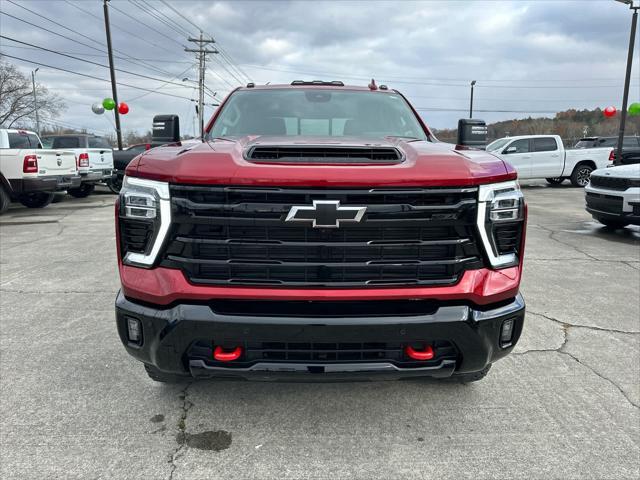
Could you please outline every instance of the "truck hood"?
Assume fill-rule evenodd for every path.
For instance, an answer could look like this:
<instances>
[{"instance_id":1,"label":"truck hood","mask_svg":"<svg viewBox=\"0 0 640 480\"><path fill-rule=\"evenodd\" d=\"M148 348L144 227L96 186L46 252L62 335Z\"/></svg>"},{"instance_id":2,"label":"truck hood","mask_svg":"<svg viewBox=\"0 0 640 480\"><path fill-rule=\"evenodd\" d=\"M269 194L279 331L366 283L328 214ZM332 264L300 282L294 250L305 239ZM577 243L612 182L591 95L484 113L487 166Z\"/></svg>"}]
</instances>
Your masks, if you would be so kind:
<instances>
[{"instance_id":1,"label":"truck hood","mask_svg":"<svg viewBox=\"0 0 640 480\"><path fill-rule=\"evenodd\" d=\"M640 164L628 164L630 165L625 165L606 168L599 169L593 172L592 171L592 175L606 177L611 177L633 179L637 180L640 179Z\"/></svg>"},{"instance_id":2,"label":"truck hood","mask_svg":"<svg viewBox=\"0 0 640 480\"><path fill-rule=\"evenodd\" d=\"M126 170L127 175L181 184L263 185L268 186L383 186L387 187L436 186L468 186L516 179L515 169L496 157L481 150L457 149L451 144L422 141L392 140L376 141L353 137L281 137L247 136L239 138L210 141L155 148L134 159ZM404 160L399 163L380 165L333 164L327 165L296 163L255 163L245 158L245 154L252 146L264 146L395 147L403 153Z\"/></svg>"}]
</instances>

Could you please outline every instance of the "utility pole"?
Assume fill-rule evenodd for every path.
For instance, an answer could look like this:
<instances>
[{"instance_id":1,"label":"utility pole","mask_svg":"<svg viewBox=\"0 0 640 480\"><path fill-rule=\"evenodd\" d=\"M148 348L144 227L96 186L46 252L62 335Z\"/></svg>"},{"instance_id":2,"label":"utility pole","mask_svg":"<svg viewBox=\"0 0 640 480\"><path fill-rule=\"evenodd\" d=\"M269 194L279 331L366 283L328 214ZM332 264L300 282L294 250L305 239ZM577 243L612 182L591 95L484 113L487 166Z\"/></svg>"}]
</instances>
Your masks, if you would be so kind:
<instances>
[{"instance_id":1,"label":"utility pole","mask_svg":"<svg viewBox=\"0 0 640 480\"><path fill-rule=\"evenodd\" d=\"M108 0L103 0L103 6L105 23L105 27L107 44L110 73L112 92L113 99L115 103L115 107L114 109L116 130L118 150L122 150L122 138L120 120L120 116L118 108L117 86L116 82L112 48L109 17L108 6Z\"/></svg>"},{"instance_id":2,"label":"utility pole","mask_svg":"<svg viewBox=\"0 0 640 480\"><path fill-rule=\"evenodd\" d=\"M474 91L474 87L476 83L476 79L471 82L471 87L470 106L470 110L469 117L470 119L473 118L473 109Z\"/></svg>"},{"instance_id":3,"label":"utility pole","mask_svg":"<svg viewBox=\"0 0 640 480\"><path fill-rule=\"evenodd\" d=\"M203 36L203 32L201 30L199 38L188 37L188 41L198 45L198 49L193 49L185 48L185 52L192 52L197 54L196 57L199 63L199 82L198 117L199 135L202 140L204 139L204 101L205 79L206 57L207 54L215 54L220 53L215 49L210 49L206 48L207 45L215 43L215 39L205 39Z\"/></svg>"},{"instance_id":4,"label":"utility pole","mask_svg":"<svg viewBox=\"0 0 640 480\"><path fill-rule=\"evenodd\" d=\"M633 11L629 46L628 53L623 99L617 147L617 153L615 157L615 164L619 166L622 162L622 158L624 137L624 133L626 125L626 121L628 105L628 100L632 68L633 55L635 43L635 39L638 19L638 11L640 8L640 0L617 0L621 3L628 4Z\"/></svg>"},{"instance_id":5,"label":"utility pole","mask_svg":"<svg viewBox=\"0 0 640 480\"><path fill-rule=\"evenodd\" d=\"M41 135L40 130L40 126L38 110L37 98L36 91L35 74L39 69L40 68L36 68L35 70L31 72L32 74L33 95L34 99L34 107L36 119L36 131L39 137Z\"/></svg>"}]
</instances>

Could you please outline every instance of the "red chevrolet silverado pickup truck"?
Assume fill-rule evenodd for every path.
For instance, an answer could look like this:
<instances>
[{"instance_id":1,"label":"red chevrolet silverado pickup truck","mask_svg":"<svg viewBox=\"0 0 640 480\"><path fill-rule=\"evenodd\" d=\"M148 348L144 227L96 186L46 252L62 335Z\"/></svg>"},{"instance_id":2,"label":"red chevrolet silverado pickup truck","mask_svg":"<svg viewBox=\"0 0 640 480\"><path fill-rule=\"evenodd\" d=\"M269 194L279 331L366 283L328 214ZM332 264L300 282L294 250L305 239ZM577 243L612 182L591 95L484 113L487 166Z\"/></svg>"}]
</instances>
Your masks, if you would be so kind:
<instances>
[{"instance_id":1,"label":"red chevrolet silverado pickup truck","mask_svg":"<svg viewBox=\"0 0 640 480\"><path fill-rule=\"evenodd\" d=\"M526 206L512 167L487 152L465 146L465 138L482 136L483 127L461 121L458 146L439 142L401 93L383 86L353 87L337 82L294 82L290 85L250 85L234 90L221 105L207 126L203 142L171 144L145 152L129 163L116 209L119 272L122 286L115 303L118 332L127 351L143 363L151 379L168 382L194 377L235 377L259 380L321 380L435 377L467 382L484 378L492 363L512 351L522 331L525 307L519 291L524 247Z\"/></svg>"}]
</instances>

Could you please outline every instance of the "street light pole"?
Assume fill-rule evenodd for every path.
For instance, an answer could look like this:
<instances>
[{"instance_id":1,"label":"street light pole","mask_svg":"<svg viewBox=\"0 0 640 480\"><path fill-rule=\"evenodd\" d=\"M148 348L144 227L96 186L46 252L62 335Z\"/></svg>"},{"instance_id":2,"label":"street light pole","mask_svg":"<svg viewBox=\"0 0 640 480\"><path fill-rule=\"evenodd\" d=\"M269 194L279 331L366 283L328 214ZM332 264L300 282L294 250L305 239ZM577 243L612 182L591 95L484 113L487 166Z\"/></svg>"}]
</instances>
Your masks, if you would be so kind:
<instances>
[{"instance_id":1,"label":"street light pole","mask_svg":"<svg viewBox=\"0 0 640 480\"><path fill-rule=\"evenodd\" d=\"M473 118L473 109L474 91L474 87L476 83L476 79L471 82L471 88L470 105L470 109L469 118Z\"/></svg>"},{"instance_id":2,"label":"street light pole","mask_svg":"<svg viewBox=\"0 0 640 480\"><path fill-rule=\"evenodd\" d=\"M625 82L623 94L623 100L620 121L620 125L615 159L614 164L619 166L622 162L622 158L624 137L628 105L628 101L632 68L633 57L638 18L638 11L640 8L640 0L616 0L622 3L628 4L633 11L629 46L626 70Z\"/></svg>"},{"instance_id":3,"label":"street light pole","mask_svg":"<svg viewBox=\"0 0 640 480\"><path fill-rule=\"evenodd\" d=\"M36 68L35 70L31 72L32 74L33 98L34 96L34 107L36 119L36 131L39 137L40 135L40 126L38 110L37 98L36 91L35 74L39 69L40 68Z\"/></svg>"}]
</instances>

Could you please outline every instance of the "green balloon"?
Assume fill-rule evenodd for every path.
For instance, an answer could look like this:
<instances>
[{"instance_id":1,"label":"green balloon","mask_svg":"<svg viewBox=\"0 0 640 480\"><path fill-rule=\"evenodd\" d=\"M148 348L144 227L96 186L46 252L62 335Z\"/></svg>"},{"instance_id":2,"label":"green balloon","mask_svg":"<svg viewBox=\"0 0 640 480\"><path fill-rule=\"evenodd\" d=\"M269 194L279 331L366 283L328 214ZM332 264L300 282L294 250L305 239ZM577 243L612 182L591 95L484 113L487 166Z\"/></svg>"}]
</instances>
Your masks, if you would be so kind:
<instances>
[{"instance_id":1,"label":"green balloon","mask_svg":"<svg viewBox=\"0 0 640 480\"><path fill-rule=\"evenodd\" d=\"M102 103L102 106L107 110L112 110L115 108L116 104L114 100L110 98L105 98Z\"/></svg>"},{"instance_id":2,"label":"green balloon","mask_svg":"<svg viewBox=\"0 0 640 480\"><path fill-rule=\"evenodd\" d=\"M640 102L635 102L630 105L628 109L628 112L630 116L639 116L640 114Z\"/></svg>"}]
</instances>

